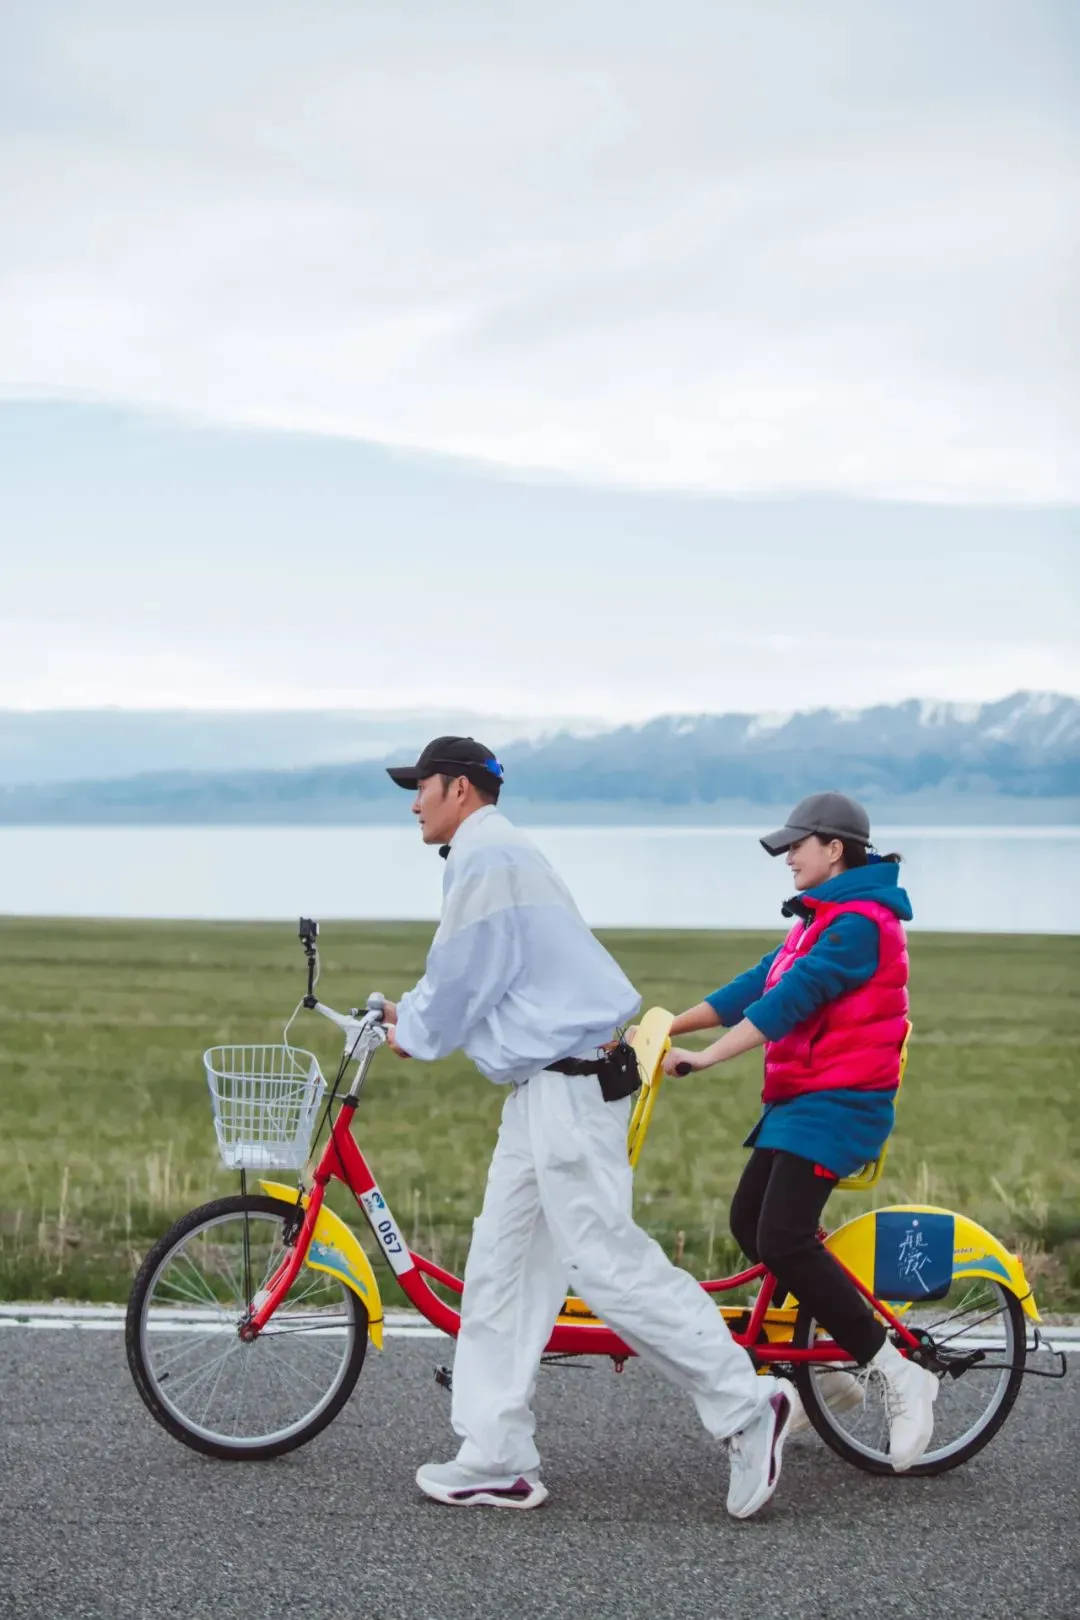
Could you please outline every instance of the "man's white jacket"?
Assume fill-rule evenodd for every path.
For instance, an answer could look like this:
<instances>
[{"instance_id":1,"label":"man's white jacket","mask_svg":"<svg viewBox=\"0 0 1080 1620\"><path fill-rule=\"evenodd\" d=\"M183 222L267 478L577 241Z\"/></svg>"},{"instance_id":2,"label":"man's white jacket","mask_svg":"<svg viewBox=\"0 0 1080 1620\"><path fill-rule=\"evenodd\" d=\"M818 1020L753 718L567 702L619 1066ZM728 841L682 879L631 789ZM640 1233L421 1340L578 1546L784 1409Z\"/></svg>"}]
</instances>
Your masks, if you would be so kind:
<instances>
[{"instance_id":1,"label":"man's white jacket","mask_svg":"<svg viewBox=\"0 0 1080 1620\"><path fill-rule=\"evenodd\" d=\"M433 1061L461 1047L488 1078L497 1083L522 1082L550 1063L566 1056L589 1056L637 1011L641 1000L619 967L588 929L565 885L534 844L491 805L471 814L454 834L444 874L442 917L429 952L423 979L398 1002L397 1043L414 1057Z\"/></svg>"}]
</instances>

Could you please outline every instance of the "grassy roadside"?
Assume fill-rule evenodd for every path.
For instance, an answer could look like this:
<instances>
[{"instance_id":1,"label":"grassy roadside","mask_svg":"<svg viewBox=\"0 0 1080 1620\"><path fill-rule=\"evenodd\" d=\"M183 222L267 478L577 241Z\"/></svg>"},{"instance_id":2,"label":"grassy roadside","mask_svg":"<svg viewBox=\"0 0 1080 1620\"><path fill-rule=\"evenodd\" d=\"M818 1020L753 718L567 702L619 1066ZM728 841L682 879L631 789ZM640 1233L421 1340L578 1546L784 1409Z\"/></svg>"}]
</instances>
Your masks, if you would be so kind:
<instances>
[{"instance_id":1,"label":"grassy roadside","mask_svg":"<svg viewBox=\"0 0 1080 1620\"><path fill-rule=\"evenodd\" d=\"M178 1214L236 1185L218 1163L200 1057L203 1047L224 1040L275 1040L302 990L302 958L288 924L140 923L2 919L0 934L0 1298L123 1299L141 1253ZM1074 1159L1080 1072L1076 994L1080 941L1026 936L915 935L912 942L915 1036L888 1169L876 1195L837 1194L829 1213L834 1222L872 1205L916 1198L962 1209L1023 1254L1043 1309L1080 1308L1080 1168ZM501 1097L460 1057L429 1068L386 1058L376 1063L358 1118L358 1135L411 1242L444 1263L459 1269L480 1199ZM638 1216L666 1248L694 1270L719 1272L736 1258L726 1225L727 1202L745 1155L739 1144L756 1115L761 1058L752 1055L696 1081L673 1082L661 1100L637 1178ZM650 1003L681 1009L755 959L774 941L762 934L611 931L604 939ZM324 933L322 992L336 1006L348 1005L374 986L397 993L417 978L431 932L425 924L335 924ZM337 1056L335 1031L309 1016L292 1031L331 1071Z\"/></svg>"}]
</instances>

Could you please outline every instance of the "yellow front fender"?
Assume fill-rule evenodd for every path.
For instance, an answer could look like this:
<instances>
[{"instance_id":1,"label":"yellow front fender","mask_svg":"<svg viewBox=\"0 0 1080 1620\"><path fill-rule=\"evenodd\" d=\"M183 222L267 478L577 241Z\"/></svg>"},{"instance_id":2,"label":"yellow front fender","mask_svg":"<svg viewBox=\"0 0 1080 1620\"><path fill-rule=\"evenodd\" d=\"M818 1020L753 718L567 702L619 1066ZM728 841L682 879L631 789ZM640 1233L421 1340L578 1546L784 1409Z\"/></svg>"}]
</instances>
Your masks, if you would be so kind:
<instances>
[{"instance_id":1,"label":"yellow front fender","mask_svg":"<svg viewBox=\"0 0 1080 1620\"><path fill-rule=\"evenodd\" d=\"M346 1224L324 1204L319 1213L305 1263L313 1269L324 1271L339 1278L363 1301L368 1314L368 1330L371 1341L381 1350L383 1338L383 1312L378 1284L369 1261L358 1240ZM271 1197L295 1204L300 1196L297 1187L260 1180L260 1187ZM308 1196L303 1196L303 1206L307 1208Z\"/></svg>"},{"instance_id":2,"label":"yellow front fender","mask_svg":"<svg viewBox=\"0 0 1080 1620\"><path fill-rule=\"evenodd\" d=\"M825 1246L881 1299L893 1304L895 1294L900 1300L918 1301L921 1255L930 1253L922 1235L934 1230L951 1235L951 1253L942 1255L943 1269L936 1272L931 1281L947 1286L949 1277L985 1276L1002 1284L1015 1295L1029 1319L1041 1320L1021 1263L995 1237L971 1219L936 1207L910 1204L889 1206L855 1218L829 1235ZM898 1269L907 1273L911 1286L900 1290L894 1287ZM951 1229L940 1220L928 1223L921 1217L939 1217L951 1223Z\"/></svg>"}]
</instances>

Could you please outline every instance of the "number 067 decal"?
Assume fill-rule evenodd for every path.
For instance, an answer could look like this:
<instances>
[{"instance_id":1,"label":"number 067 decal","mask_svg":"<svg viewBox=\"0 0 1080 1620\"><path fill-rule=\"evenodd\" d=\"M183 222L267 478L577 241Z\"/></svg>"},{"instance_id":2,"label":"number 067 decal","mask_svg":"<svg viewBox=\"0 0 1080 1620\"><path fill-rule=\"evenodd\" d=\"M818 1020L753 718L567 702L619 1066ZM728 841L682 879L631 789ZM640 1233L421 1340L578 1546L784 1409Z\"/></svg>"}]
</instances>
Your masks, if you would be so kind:
<instances>
[{"instance_id":1,"label":"number 067 decal","mask_svg":"<svg viewBox=\"0 0 1080 1620\"><path fill-rule=\"evenodd\" d=\"M360 1200L376 1238L383 1250L395 1274L400 1275L412 1270L414 1264L408 1249L401 1237L395 1222L383 1196L376 1186L360 1195Z\"/></svg>"}]
</instances>

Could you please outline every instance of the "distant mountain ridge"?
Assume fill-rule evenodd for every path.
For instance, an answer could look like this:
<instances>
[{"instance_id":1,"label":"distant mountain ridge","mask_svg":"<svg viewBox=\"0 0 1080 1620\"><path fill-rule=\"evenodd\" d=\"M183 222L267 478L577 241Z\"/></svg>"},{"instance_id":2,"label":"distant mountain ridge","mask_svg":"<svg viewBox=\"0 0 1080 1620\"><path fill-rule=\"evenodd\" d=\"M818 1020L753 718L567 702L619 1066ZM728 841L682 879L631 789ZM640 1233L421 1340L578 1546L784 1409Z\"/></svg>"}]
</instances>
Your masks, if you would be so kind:
<instances>
[{"instance_id":1,"label":"distant mountain ridge","mask_svg":"<svg viewBox=\"0 0 1080 1620\"><path fill-rule=\"evenodd\" d=\"M566 721L554 716L528 717L431 709L150 710L108 709L24 711L0 709L0 785L54 783L121 778L149 772L290 769L384 757L389 749L406 746L417 736L462 729L484 737L494 746L564 728L580 733L605 729L600 721Z\"/></svg>"},{"instance_id":2,"label":"distant mountain ridge","mask_svg":"<svg viewBox=\"0 0 1080 1620\"><path fill-rule=\"evenodd\" d=\"M1020 692L998 702L976 705L913 701L858 710L821 709L781 715L674 715L585 739L556 737L510 752L516 788L530 797L550 797L556 781L560 797L643 797L674 802L708 802L725 796L775 803L827 782L845 785L852 794L900 796L927 791L998 793L1019 797L1060 796L1080 792L1080 701L1060 694Z\"/></svg>"},{"instance_id":3,"label":"distant mountain ridge","mask_svg":"<svg viewBox=\"0 0 1080 1620\"><path fill-rule=\"evenodd\" d=\"M1041 800L1070 800L1080 796L1080 700L1060 694L1019 692L997 702L973 705L911 701L853 711L825 709L781 715L671 715L586 736L563 733L508 744L501 752L507 773L507 803L563 807L567 820L576 806L589 806L591 819L636 805L650 818L726 804L782 806L819 787L838 786L876 807L889 806L1008 802L1021 814ZM145 772L120 778L0 787L0 823L253 823L397 821L402 811L401 793L388 781L382 764L401 761L401 749L382 758L282 770L232 769ZM427 736L412 739L417 752Z\"/></svg>"}]
</instances>

